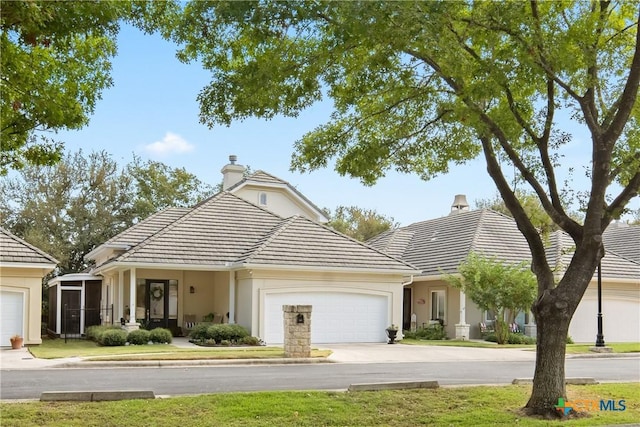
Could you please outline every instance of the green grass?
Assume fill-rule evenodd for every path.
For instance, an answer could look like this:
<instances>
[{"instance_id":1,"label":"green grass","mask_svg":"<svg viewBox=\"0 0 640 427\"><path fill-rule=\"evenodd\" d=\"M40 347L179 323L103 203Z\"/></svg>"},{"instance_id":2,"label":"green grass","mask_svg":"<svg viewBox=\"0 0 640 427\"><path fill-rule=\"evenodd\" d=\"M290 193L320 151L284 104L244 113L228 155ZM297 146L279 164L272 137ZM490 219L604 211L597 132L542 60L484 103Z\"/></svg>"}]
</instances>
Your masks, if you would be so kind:
<instances>
[{"instance_id":1,"label":"green grass","mask_svg":"<svg viewBox=\"0 0 640 427\"><path fill-rule=\"evenodd\" d=\"M404 339L399 343L408 345L447 346L461 347L482 348L504 349L507 348L524 348L535 349L535 345L512 344L498 345L496 343L480 341L441 340L428 340ZM640 343L606 343L607 347L611 347L614 353L621 353L640 352ZM589 353L594 354L590 350L595 344L567 344L566 354L576 354Z\"/></svg>"},{"instance_id":2,"label":"green grass","mask_svg":"<svg viewBox=\"0 0 640 427\"><path fill-rule=\"evenodd\" d=\"M115 360L190 360L213 359L257 359L280 358L284 357L284 350L280 347L247 347L237 348L233 347L221 348L212 347L188 348L179 348L169 344L105 347L97 345L94 341L80 340L70 340L65 343L63 339L45 339L41 345L29 347L29 351L37 358L50 359L73 357L81 357L90 360L110 361ZM312 357L327 357L332 353L327 350L312 350Z\"/></svg>"},{"instance_id":3,"label":"green grass","mask_svg":"<svg viewBox=\"0 0 640 427\"><path fill-rule=\"evenodd\" d=\"M520 408L524 406L530 393L530 386L472 387L443 388L432 390L413 390L345 393L339 392L270 392L219 394L151 400L135 400L115 402L82 403L72 402L44 402L0 403L3 427L20 426L187 426L399 426L434 425L438 426L463 425L486 426L490 425L549 426L589 426L635 423L640 417L640 388L635 384L601 384L589 386L568 386L568 399L624 399L628 408L622 412L591 412L588 416L560 422L530 418L522 415Z\"/></svg>"},{"instance_id":4,"label":"green grass","mask_svg":"<svg viewBox=\"0 0 640 427\"><path fill-rule=\"evenodd\" d=\"M496 343L483 341L473 341L451 340L428 340L408 339L404 339L399 343L410 345L444 346L462 347L479 348L491 348L495 349L514 348L528 348L535 349L535 345L513 344L497 345Z\"/></svg>"},{"instance_id":5,"label":"green grass","mask_svg":"<svg viewBox=\"0 0 640 427\"><path fill-rule=\"evenodd\" d=\"M606 346L612 348L614 353L623 353L640 352L640 343L606 343ZM594 347L594 343L590 344L571 344L567 345L567 354L591 353L590 348Z\"/></svg>"}]
</instances>

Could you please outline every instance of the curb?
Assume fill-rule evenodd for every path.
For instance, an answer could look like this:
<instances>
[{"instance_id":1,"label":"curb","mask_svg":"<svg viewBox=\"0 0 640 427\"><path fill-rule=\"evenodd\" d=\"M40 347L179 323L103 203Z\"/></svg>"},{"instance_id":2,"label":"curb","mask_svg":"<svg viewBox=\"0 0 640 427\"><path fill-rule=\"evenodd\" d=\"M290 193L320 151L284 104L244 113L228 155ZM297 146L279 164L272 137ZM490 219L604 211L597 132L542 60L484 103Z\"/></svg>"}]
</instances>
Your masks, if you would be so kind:
<instances>
[{"instance_id":1,"label":"curb","mask_svg":"<svg viewBox=\"0 0 640 427\"><path fill-rule=\"evenodd\" d=\"M62 391L42 392L41 395L40 401L89 401L93 402L104 401L111 401L137 399L155 399L155 395L154 392L149 390L139 391L133 390L135 391Z\"/></svg>"},{"instance_id":2,"label":"curb","mask_svg":"<svg viewBox=\"0 0 640 427\"><path fill-rule=\"evenodd\" d=\"M306 364L329 363L336 363L325 358L279 358L275 359L213 359L209 360L205 359L189 360L163 360L115 361L91 361L87 360L79 362L69 362L54 366L54 368L73 369L110 368L117 367L126 368L147 367L156 368L187 367L215 366L238 365L257 365L280 364Z\"/></svg>"},{"instance_id":3,"label":"curb","mask_svg":"<svg viewBox=\"0 0 640 427\"><path fill-rule=\"evenodd\" d=\"M390 390L413 389L434 389L439 387L438 381L411 381L407 382L395 382L351 384L347 390L351 392L356 391L371 391Z\"/></svg>"},{"instance_id":4,"label":"curb","mask_svg":"<svg viewBox=\"0 0 640 427\"><path fill-rule=\"evenodd\" d=\"M565 385L584 385L599 384L594 378L590 377L576 377L572 378L565 378ZM517 378L512 381L513 385L532 384L533 382L533 378Z\"/></svg>"}]
</instances>

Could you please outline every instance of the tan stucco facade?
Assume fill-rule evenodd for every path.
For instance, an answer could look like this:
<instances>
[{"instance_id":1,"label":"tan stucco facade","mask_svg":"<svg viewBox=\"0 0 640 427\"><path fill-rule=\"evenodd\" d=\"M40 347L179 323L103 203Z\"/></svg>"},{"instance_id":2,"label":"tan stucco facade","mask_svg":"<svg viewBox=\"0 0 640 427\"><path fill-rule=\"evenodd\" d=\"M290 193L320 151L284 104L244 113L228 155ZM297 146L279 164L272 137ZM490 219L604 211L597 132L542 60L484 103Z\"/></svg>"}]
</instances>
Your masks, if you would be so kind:
<instances>
[{"instance_id":1,"label":"tan stucco facade","mask_svg":"<svg viewBox=\"0 0 640 427\"><path fill-rule=\"evenodd\" d=\"M22 325L24 344L42 344L41 333L42 295L42 280L45 275L52 271L53 267L6 267L0 266L0 291L17 293L22 295L23 299L23 314ZM9 343L1 343L0 345L5 346L10 345Z\"/></svg>"}]
</instances>

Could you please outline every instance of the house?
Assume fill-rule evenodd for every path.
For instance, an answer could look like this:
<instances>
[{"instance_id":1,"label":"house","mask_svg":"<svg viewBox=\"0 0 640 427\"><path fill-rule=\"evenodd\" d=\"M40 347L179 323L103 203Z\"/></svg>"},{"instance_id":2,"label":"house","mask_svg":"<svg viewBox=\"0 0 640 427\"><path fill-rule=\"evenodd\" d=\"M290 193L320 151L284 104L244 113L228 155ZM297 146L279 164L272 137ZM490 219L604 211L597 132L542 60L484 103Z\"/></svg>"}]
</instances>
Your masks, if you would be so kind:
<instances>
[{"instance_id":1,"label":"house","mask_svg":"<svg viewBox=\"0 0 640 427\"><path fill-rule=\"evenodd\" d=\"M283 304L309 304L313 306L311 316L311 343L336 342L385 342L385 327L402 322L403 286L417 270L413 266L347 237L321 224L324 214L289 184L260 170L244 178L244 170L233 155L223 170L223 191L190 209L172 208L153 215L97 247L85 257L96 262L91 274L102 276L103 301L113 304L114 317L122 320L127 328L164 326L175 330L186 329L192 321L200 321L211 313L216 320L240 324L269 344L283 343Z\"/></svg>"},{"instance_id":2,"label":"house","mask_svg":"<svg viewBox=\"0 0 640 427\"><path fill-rule=\"evenodd\" d=\"M441 321L448 335L459 339L480 338L480 324L490 322L492 314L483 312L458 289L449 285L444 279L446 274L454 274L471 251L512 263L528 261L532 258L527 244L512 218L488 209L470 210L465 197L458 194L448 216L420 222L383 233L367 242L371 246L416 266L421 271L404 290L403 328L408 329L411 321L411 314L415 313L418 327ZM629 226L620 231L615 223L604 234L606 254L602 261L604 337L609 342L640 342L640 310L640 226ZM595 342L597 327L597 275L594 276L570 324L569 335L577 342ZM566 233L559 231L550 235L547 253L550 264L556 266L559 275L570 261L573 243ZM521 313L516 321L525 333L535 336L535 321L531 313Z\"/></svg>"},{"instance_id":3,"label":"house","mask_svg":"<svg viewBox=\"0 0 640 427\"><path fill-rule=\"evenodd\" d=\"M21 335L24 339L24 344L41 344L42 284L43 277L55 269L58 263L56 259L4 229L0 227L0 346L10 346L10 336Z\"/></svg>"}]
</instances>

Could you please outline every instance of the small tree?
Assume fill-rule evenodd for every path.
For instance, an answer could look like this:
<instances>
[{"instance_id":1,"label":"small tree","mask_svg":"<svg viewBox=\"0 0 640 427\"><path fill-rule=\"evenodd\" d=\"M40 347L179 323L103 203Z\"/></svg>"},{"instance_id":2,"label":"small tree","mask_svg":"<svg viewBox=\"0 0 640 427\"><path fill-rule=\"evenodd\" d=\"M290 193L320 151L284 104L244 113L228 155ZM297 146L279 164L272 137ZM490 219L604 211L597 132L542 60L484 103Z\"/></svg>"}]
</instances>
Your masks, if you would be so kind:
<instances>
[{"instance_id":1,"label":"small tree","mask_svg":"<svg viewBox=\"0 0 640 427\"><path fill-rule=\"evenodd\" d=\"M516 265L509 265L501 262L494 257L488 258L471 252L466 260L459 266L459 276L447 275L446 279L449 283L465 292L474 303L483 310L496 313L495 326L497 341L499 345L507 342L509 334L509 324L513 323L518 312L528 310L534 302L536 294L536 279L526 261Z\"/></svg>"}]
</instances>

